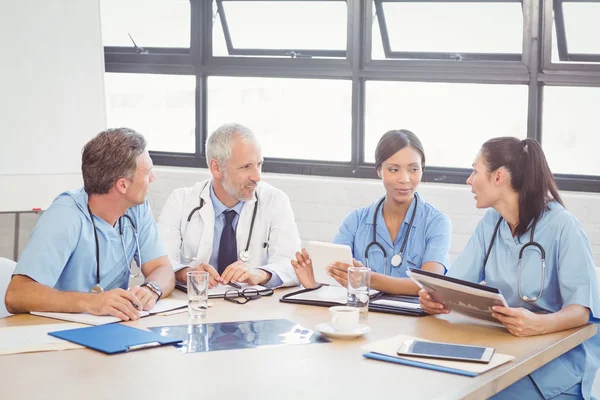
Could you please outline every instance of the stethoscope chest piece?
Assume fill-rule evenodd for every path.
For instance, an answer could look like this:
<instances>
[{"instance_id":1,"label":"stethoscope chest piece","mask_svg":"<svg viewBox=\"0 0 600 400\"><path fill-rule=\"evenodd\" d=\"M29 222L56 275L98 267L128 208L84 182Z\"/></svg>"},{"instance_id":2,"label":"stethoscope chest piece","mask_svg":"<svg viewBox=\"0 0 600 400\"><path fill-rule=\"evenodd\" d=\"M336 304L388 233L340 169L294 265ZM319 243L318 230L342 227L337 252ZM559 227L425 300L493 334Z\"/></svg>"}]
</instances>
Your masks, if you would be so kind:
<instances>
[{"instance_id":1,"label":"stethoscope chest piece","mask_svg":"<svg viewBox=\"0 0 600 400\"><path fill-rule=\"evenodd\" d=\"M98 284L96 284L91 288L90 293L95 294L99 294L104 292L103 288Z\"/></svg>"},{"instance_id":2,"label":"stethoscope chest piece","mask_svg":"<svg viewBox=\"0 0 600 400\"><path fill-rule=\"evenodd\" d=\"M402 255L400 252L399 254L395 254L391 259L391 265L395 267L398 267L402 262Z\"/></svg>"},{"instance_id":3,"label":"stethoscope chest piece","mask_svg":"<svg viewBox=\"0 0 600 400\"><path fill-rule=\"evenodd\" d=\"M239 259L243 262L249 262L251 258L251 253L247 250L243 250L239 252Z\"/></svg>"}]
</instances>

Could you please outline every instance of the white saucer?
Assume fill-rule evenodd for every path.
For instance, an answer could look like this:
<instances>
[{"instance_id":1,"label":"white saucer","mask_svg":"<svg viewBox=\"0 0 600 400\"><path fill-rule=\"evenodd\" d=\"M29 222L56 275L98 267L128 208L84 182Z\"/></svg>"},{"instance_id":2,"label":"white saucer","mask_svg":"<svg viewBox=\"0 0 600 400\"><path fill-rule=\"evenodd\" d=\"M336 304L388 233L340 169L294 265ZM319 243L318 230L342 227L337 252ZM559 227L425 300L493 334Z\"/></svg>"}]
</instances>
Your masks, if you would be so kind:
<instances>
[{"instance_id":1,"label":"white saucer","mask_svg":"<svg viewBox=\"0 0 600 400\"><path fill-rule=\"evenodd\" d=\"M325 323L318 324L313 328L316 330L331 338L348 339L355 338L360 336L371 331L371 327L365 325L359 324L357 328L352 331L346 332L342 332L335 330L329 322Z\"/></svg>"}]
</instances>

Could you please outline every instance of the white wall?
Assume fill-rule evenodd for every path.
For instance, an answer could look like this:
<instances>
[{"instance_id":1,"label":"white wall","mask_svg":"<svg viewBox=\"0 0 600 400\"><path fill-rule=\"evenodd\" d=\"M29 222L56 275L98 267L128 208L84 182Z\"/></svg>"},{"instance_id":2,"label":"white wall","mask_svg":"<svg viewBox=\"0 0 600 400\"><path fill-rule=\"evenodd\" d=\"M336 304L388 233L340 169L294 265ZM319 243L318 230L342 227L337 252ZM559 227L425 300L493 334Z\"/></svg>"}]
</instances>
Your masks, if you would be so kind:
<instances>
[{"instance_id":1,"label":"white wall","mask_svg":"<svg viewBox=\"0 0 600 400\"><path fill-rule=\"evenodd\" d=\"M0 4L0 63L0 119L2 126L0 133L0 185L2 192L0 199L0 211L30 209L34 207L47 207L56 194L57 188L65 184L74 185L79 183L81 149L90 138L105 128L104 65L98 0L3 0Z\"/></svg>"},{"instance_id":2,"label":"white wall","mask_svg":"<svg viewBox=\"0 0 600 400\"><path fill-rule=\"evenodd\" d=\"M385 193L381 181L366 179L334 178L313 176L303 176L276 174L263 174L263 180L283 190L290 198L302 240L314 240L331 241L344 217L354 208L367 206ZM451 251L452 260L462 250L484 211L476 209L474 199L467 185L455 185L432 183L421 183L418 191L427 201L449 216L452 222L453 231ZM561 192L566 206L580 221L591 243L597 266L600 262L600 194L573 192ZM156 220L171 190L178 187L189 186L206 178L210 175L206 169L155 167L157 178L151 186L149 198Z\"/></svg>"}]
</instances>

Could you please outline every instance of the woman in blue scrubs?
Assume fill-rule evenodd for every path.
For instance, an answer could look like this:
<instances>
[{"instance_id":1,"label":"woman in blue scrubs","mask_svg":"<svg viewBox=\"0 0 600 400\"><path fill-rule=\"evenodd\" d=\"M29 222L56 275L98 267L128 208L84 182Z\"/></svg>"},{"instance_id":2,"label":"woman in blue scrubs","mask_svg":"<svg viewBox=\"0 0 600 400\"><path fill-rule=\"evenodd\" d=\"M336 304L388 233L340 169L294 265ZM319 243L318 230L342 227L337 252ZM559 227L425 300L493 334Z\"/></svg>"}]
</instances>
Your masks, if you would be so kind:
<instances>
[{"instance_id":1,"label":"woman in blue scrubs","mask_svg":"<svg viewBox=\"0 0 600 400\"><path fill-rule=\"evenodd\" d=\"M449 263L448 251L450 247L451 225L448 217L426 202L416 191L421 180L425 163L425 155L422 144L415 134L407 130L391 130L382 136L375 150L375 165L378 176L382 179L386 195L369 206L351 211L341 225L332 243L350 245L356 264L366 265L372 269L371 288L393 294L416 294L419 288L406 274L407 268L420 268L429 271L443 274ZM301 252L297 252L292 264L300 282L306 289L317 286L311 261L307 252L304 248ZM347 264L337 263L326 271L343 286L347 286Z\"/></svg>"},{"instance_id":2,"label":"woman in blue scrubs","mask_svg":"<svg viewBox=\"0 0 600 400\"><path fill-rule=\"evenodd\" d=\"M494 315L514 336L531 336L555 332L581 326L589 322L600 323L600 298L590 243L576 218L564 208L541 147L535 140L505 137L490 140L483 145L473 165L473 171L467 182L472 188L478 208L489 208L477 227L462 253L453 264L448 275L473 282L485 281L487 285L500 289L510 307L494 306ZM600 335L595 336L533 372L497 394L493 399L589 399L594 378L600 362ZM427 292L422 290L419 294L422 308L430 314L449 313L442 305L433 301ZM519 268L519 253L529 241L539 244L525 247ZM545 272L542 267L542 247L545 252Z\"/></svg>"}]
</instances>

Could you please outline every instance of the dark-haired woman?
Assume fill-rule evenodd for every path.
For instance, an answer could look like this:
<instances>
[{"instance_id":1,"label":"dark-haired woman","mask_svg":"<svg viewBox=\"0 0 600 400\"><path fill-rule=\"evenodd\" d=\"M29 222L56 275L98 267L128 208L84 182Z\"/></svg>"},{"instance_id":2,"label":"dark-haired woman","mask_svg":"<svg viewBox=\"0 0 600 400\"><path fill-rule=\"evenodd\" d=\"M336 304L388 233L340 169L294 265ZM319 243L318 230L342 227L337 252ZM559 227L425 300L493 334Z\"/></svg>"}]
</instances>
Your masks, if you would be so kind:
<instances>
[{"instance_id":1,"label":"dark-haired woman","mask_svg":"<svg viewBox=\"0 0 600 400\"><path fill-rule=\"evenodd\" d=\"M485 281L487 285L500 289L510 307L495 306L493 315L515 336L530 336L554 332L600 322L600 299L590 243L576 218L565 209L540 145L534 140L505 137L490 140L484 144L473 165L473 171L467 182L472 188L478 208L489 208L462 253L454 262L448 275L473 282ZM592 384L600 362L600 335L595 336L538 369L497 394L494 399L567 399L590 398ZM419 291L420 301L424 309L431 314L450 312L440 304L433 301L427 292ZM545 269L542 264L542 254L545 259Z\"/></svg>"},{"instance_id":2,"label":"dark-haired woman","mask_svg":"<svg viewBox=\"0 0 600 400\"><path fill-rule=\"evenodd\" d=\"M385 196L366 207L354 210L343 221L332 242L350 246L356 263L367 265L375 272L371 276L371 288L393 294L417 294L419 288L406 274L407 268L417 268L443 274L449 265L448 253L451 239L451 224L448 217L426 202L416 191L421 179L425 162L425 155L422 144L415 134L407 130L393 130L384 134L378 143L375 153L377 174L382 180L386 192ZM297 252L292 264L301 284L308 288L317 286L311 261L307 252L304 248L301 252ZM327 267L327 273L343 286L347 286L347 264L336 263L335 267Z\"/></svg>"}]
</instances>

